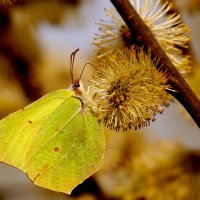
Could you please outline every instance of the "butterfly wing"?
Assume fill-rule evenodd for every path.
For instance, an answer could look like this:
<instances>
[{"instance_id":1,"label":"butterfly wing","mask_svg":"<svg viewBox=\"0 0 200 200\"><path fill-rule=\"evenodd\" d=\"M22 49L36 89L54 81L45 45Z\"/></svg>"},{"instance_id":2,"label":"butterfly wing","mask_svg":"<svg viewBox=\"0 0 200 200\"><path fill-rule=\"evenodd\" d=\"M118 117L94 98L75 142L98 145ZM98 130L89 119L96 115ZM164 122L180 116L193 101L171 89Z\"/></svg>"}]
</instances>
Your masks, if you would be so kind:
<instances>
[{"instance_id":1,"label":"butterfly wing","mask_svg":"<svg viewBox=\"0 0 200 200\"><path fill-rule=\"evenodd\" d=\"M70 194L74 187L91 175L99 168L104 155L105 145L105 136L95 117L89 109L82 110L80 100L73 97L74 93L69 90L58 90L45 96L21 110L14 113L5 118L0 121L0 161L1 161L14 166L24 171L35 184L55 191L63 192Z\"/></svg>"}]
</instances>

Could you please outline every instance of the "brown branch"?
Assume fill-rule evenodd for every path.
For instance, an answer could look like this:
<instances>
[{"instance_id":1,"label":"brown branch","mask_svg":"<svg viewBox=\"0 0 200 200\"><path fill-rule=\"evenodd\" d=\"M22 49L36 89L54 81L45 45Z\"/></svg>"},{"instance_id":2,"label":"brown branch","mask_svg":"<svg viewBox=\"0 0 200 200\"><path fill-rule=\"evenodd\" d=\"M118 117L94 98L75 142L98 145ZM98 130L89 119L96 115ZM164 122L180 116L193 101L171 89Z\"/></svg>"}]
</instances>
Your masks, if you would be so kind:
<instances>
[{"instance_id":1,"label":"brown branch","mask_svg":"<svg viewBox=\"0 0 200 200\"><path fill-rule=\"evenodd\" d=\"M162 65L162 70L165 71L168 76L168 84L170 84L173 90L177 91L175 92L171 91L167 91L176 98L185 108L199 127L200 127L200 102L184 79L176 69L165 53L163 49L160 46L149 29L137 13L136 11L128 0L111 0L111 1L119 13L126 23L130 30L132 35L139 35L147 46L151 48L152 52L152 57L155 58L160 58L158 67Z\"/></svg>"}]
</instances>

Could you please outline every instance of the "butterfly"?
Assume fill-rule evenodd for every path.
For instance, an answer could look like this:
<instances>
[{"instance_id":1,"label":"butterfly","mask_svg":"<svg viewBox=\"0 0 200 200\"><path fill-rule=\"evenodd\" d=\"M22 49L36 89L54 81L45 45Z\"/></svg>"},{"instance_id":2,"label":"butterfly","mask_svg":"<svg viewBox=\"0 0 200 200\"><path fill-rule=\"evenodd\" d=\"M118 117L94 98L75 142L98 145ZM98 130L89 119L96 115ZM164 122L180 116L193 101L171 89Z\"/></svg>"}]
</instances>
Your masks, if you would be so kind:
<instances>
[{"instance_id":1,"label":"butterfly","mask_svg":"<svg viewBox=\"0 0 200 200\"><path fill-rule=\"evenodd\" d=\"M71 54L70 61L70 71L72 82L69 88L57 90L46 95L22 109L19 110L7 116L0 121L0 161L15 167L25 172L34 184L55 191L70 194L75 187L97 171L100 167L104 156L105 148L105 136L102 128L99 124L92 109L88 95L84 88L80 78L74 80L73 75L73 70L75 55L79 49L77 49Z\"/></svg>"}]
</instances>

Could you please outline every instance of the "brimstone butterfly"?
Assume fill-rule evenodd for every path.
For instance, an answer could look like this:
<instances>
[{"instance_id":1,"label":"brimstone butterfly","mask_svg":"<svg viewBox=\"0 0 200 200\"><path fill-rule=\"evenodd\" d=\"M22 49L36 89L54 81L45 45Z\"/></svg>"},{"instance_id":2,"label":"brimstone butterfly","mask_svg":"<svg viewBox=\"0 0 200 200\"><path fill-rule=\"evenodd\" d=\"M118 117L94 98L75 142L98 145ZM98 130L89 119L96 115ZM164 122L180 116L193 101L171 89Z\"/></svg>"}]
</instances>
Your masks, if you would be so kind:
<instances>
[{"instance_id":1,"label":"brimstone butterfly","mask_svg":"<svg viewBox=\"0 0 200 200\"><path fill-rule=\"evenodd\" d=\"M70 68L72 83L70 89L61 89L48 94L24 108L9 115L0 121L0 161L18 168L25 172L28 176L36 185L56 191L70 194L74 187L75 187L98 170L102 162L105 150L105 135L96 118L93 112L87 95L79 79L73 80L73 70L74 58L78 49L71 54Z\"/></svg>"}]
</instances>

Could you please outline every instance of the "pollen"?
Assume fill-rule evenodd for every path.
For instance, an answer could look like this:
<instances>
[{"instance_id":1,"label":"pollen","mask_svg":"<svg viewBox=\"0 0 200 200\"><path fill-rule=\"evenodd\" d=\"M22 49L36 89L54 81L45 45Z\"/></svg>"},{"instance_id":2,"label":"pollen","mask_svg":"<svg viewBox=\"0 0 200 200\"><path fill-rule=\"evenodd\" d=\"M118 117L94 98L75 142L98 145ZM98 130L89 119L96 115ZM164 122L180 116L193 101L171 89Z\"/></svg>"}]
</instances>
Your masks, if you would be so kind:
<instances>
[{"instance_id":1,"label":"pollen","mask_svg":"<svg viewBox=\"0 0 200 200\"><path fill-rule=\"evenodd\" d=\"M163 110L162 105L167 102L168 96L164 90L170 86L166 85L167 80L166 75L162 72L158 71L155 66L156 62L151 61L150 54L145 54L142 48L135 50L132 48L122 50L118 49L106 56L98 60L97 66L101 71L98 76L94 76L92 80L90 80L91 84L91 90L90 94L93 99L93 104L94 110L100 122L111 129L118 131L121 130L125 131L132 128L136 129L150 124L150 121L154 121L156 113L161 113Z\"/></svg>"}]
</instances>

